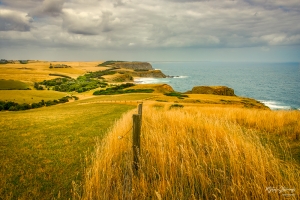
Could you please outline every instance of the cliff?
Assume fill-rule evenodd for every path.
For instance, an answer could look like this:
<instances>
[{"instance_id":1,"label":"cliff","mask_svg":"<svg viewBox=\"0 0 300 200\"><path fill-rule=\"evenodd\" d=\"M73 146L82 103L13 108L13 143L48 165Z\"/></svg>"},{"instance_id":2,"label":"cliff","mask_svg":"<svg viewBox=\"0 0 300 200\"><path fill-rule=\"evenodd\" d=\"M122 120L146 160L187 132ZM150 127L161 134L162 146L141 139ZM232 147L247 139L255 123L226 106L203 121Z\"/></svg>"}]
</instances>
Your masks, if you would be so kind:
<instances>
[{"instance_id":1,"label":"cliff","mask_svg":"<svg viewBox=\"0 0 300 200\"><path fill-rule=\"evenodd\" d=\"M137 70L153 70L152 65L150 63L144 62L118 62L114 64L113 63L113 67L120 68L130 69Z\"/></svg>"},{"instance_id":2,"label":"cliff","mask_svg":"<svg viewBox=\"0 0 300 200\"><path fill-rule=\"evenodd\" d=\"M211 94L218 95L231 96L235 96L234 91L233 89L225 86L196 86L194 87L193 87L192 91L189 91L185 93L188 94Z\"/></svg>"},{"instance_id":3,"label":"cliff","mask_svg":"<svg viewBox=\"0 0 300 200\"><path fill-rule=\"evenodd\" d=\"M160 93L164 94L165 93L174 92L173 88L170 85L166 84L137 84L131 88L134 89L153 89L155 93Z\"/></svg>"},{"instance_id":4,"label":"cliff","mask_svg":"<svg viewBox=\"0 0 300 200\"><path fill-rule=\"evenodd\" d=\"M159 78L166 78L166 75L161 72L161 70L152 70L150 71L138 71L132 72L132 76L140 77L144 77Z\"/></svg>"}]
</instances>

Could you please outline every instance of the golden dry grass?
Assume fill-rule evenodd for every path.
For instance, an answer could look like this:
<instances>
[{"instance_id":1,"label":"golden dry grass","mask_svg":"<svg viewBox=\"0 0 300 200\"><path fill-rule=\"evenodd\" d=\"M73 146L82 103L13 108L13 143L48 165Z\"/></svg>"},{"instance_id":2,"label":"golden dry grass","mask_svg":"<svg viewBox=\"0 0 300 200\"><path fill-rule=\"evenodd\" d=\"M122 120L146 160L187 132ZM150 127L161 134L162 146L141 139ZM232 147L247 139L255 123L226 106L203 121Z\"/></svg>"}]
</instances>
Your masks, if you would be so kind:
<instances>
[{"instance_id":1,"label":"golden dry grass","mask_svg":"<svg viewBox=\"0 0 300 200\"><path fill-rule=\"evenodd\" d=\"M264 105L256 100L254 99L236 96L225 96L221 95L203 94L186 94L188 95L187 99L186 97L181 99L177 97L171 96L166 96L162 94L158 95L156 95L158 96L152 99L158 102L180 103L187 105L195 106L195 105L199 106L224 107L230 107L249 108L253 108L264 109L269 110L269 108ZM141 87L144 85L139 85L137 86Z\"/></svg>"},{"instance_id":2,"label":"golden dry grass","mask_svg":"<svg viewBox=\"0 0 300 200\"><path fill-rule=\"evenodd\" d=\"M49 61L31 61L27 64L20 64L18 63L1 65L0 75L0 79L4 79L8 80L8 79L24 81L31 82L38 82L55 78L55 77L48 75L54 73L71 76L72 78L76 78L79 76L91 71L97 71L107 69L107 67L98 67L96 66L104 61L86 62L63 62L53 61L55 62ZM55 68L49 69L50 63L54 65L59 64L64 64L72 67L70 68Z\"/></svg>"},{"instance_id":3,"label":"golden dry grass","mask_svg":"<svg viewBox=\"0 0 300 200\"><path fill-rule=\"evenodd\" d=\"M131 169L132 159L131 149L132 145L130 134L124 135L131 128L132 121L131 112L124 116L114 127L101 144L97 145L92 164L86 171L86 179L83 190L83 196L75 192L74 196L83 199L192 199L281 199L288 195L290 199L300 199L300 170L299 165L295 163L284 141L279 141L275 144L271 141L266 139L264 135L285 133L290 138L299 130L299 125L294 122L299 121L300 112L279 112L241 109L237 108L196 108L170 109L166 107L146 107L143 112L142 132L139 171L139 177L134 177ZM118 139L119 135L125 138ZM285 130L290 125L289 131ZM270 186L272 190L267 190Z\"/></svg>"},{"instance_id":4,"label":"golden dry grass","mask_svg":"<svg viewBox=\"0 0 300 200\"><path fill-rule=\"evenodd\" d=\"M64 64L72 67L73 68L82 70L87 72L90 71L97 71L107 69L107 67L97 67L97 65L103 63L103 61L93 61L85 62L79 61L75 62L77 61L73 61L61 62L58 61L54 62L50 62L55 65L56 64Z\"/></svg>"},{"instance_id":5,"label":"golden dry grass","mask_svg":"<svg viewBox=\"0 0 300 200\"><path fill-rule=\"evenodd\" d=\"M18 103L37 103L41 101L42 100L46 101L51 100L56 100L69 95L69 94L64 92L60 92L49 90L50 91L46 90L1 90L0 93L0 100L3 101L12 101Z\"/></svg>"}]
</instances>

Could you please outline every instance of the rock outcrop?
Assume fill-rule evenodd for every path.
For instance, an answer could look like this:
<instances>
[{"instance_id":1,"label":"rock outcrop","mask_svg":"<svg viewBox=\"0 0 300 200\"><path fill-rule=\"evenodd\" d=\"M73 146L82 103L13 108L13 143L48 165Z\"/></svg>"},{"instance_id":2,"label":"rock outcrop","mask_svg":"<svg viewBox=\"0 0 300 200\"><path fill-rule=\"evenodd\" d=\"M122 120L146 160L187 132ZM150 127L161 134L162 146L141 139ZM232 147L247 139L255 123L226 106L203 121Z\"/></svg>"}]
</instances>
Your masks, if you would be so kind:
<instances>
[{"instance_id":1,"label":"rock outcrop","mask_svg":"<svg viewBox=\"0 0 300 200\"><path fill-rule=\"evenodd\" d=\"M133 76L140 77L144 77L159 78L166 78L166 75L161 72L161 70L151 70L149 71L137 71L132 73Z\"/></svg>"},{"instance_id":2,"label":"rock outcrop","mask_svg":"<svg viewBox=\"0 0 300 200\"><path fill-rule=\"evenodd\" d=\"M170 85L166 84L160 84L162 85L157 85L159 86L154 87L157 92L164 93L174 92L174 90Z\"/></svg>"},{"instance_id":3,"label":"rock outcrop","mask_svg":"<svg viewBox=\"0 0 300 200\"><path fill-rule=\"evenodd\" d=\"M193 87L192 91L185 92L188 94L212 94L217 95L232 96L236 96L233 89L226 86L197 86Z\"/></svg>"},{"instance_id":4,"label":"rock outcrop","mask_svg":"<svg viewBox=\"0 0 300 200\"><path fill-rule=\"evenodd\" d=\"M131 89L153 89L155 93L167 93L174 92L173 88L170 85L166 84L137 84Z\"/></svg>"},{"instance_id":5,"label":"rock outcrop","mask_svg":"<svg viewBox=\"0 0 300 200\"><path fill-rule=\"evenodd\" d=\"M153 70L153 68L151 64L146 62L118 62L113 65L113 66L117 68L121 68L137 70Z\"/></svg>"}]
</instances>

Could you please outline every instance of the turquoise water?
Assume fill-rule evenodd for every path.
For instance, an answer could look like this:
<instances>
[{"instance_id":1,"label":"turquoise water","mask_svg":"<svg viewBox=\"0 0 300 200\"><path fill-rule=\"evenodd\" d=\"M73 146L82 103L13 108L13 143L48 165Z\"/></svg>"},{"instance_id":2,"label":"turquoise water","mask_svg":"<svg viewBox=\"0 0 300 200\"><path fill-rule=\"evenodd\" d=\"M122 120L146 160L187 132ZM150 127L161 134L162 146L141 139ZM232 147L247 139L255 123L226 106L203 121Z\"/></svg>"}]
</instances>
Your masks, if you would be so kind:
<instances>
[{"instance_id":1,"label":"turquoise water","mask_svg":"<svg viewBox=\"0 0 300 200\"><path fill-rule=\"evenodd\" d=\"M262 102L273 110L280 109L300 109L300 63L240 63L218 62L151 62L153 68L163 70L161 71L167 75L179 76L175 78L156 79L154 78L144 78L140 79L141 83L167 83L173 87L177 91L184 92L192 89L193 86L208 85L223 85L235 89L235 95L253 98Z\"/></svg>"}]
</instances>

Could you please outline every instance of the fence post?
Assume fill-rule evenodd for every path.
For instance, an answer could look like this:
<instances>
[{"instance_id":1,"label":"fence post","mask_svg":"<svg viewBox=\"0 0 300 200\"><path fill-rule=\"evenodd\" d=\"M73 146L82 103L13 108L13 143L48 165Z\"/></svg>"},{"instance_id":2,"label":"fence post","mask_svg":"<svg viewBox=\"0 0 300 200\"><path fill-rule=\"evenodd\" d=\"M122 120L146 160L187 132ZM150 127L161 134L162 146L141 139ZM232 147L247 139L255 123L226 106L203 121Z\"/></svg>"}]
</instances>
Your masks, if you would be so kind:
<instances>
[{"instance_id":1,"label":"fence post","mask_svg":"<svg viewBox=\"0 0 300 200\"><path fill-rule=\"evenodd\" d=\"M141 149L140 148L140 143L141 125L141 115L139 114L133 114L133 147L132 145L133 151L133 162L132 169L135 176L139 175L138 174L139 164L139 154Z\"/></svg>"},{"instance_id":2,"label":"fence post","mask_svg":"<svg viewBox=\"0 0 300 200\"><path fill-rule=\"evenodd\" d=\"M142 103L138 105L138 115L139 113L142 117L142 108L143 104Z\"/></svg>"}]
</instances>

